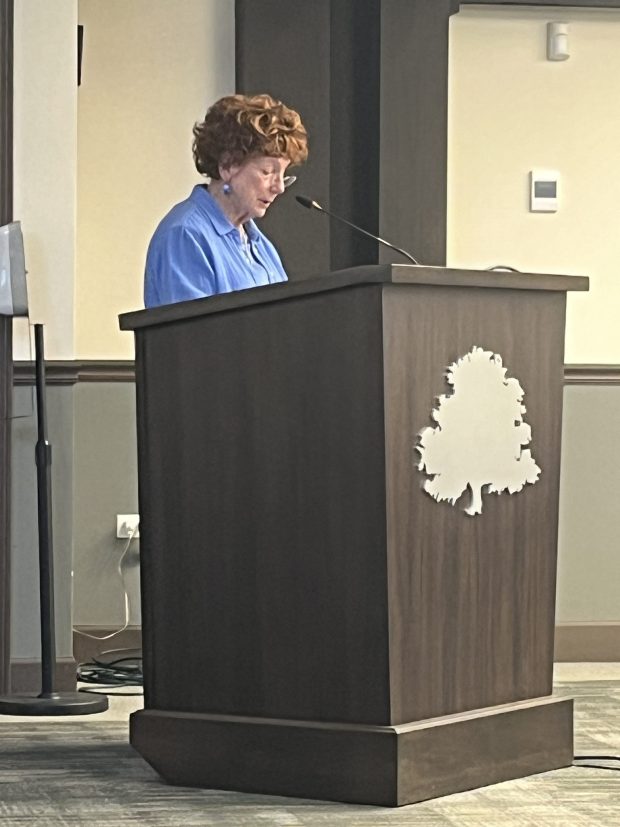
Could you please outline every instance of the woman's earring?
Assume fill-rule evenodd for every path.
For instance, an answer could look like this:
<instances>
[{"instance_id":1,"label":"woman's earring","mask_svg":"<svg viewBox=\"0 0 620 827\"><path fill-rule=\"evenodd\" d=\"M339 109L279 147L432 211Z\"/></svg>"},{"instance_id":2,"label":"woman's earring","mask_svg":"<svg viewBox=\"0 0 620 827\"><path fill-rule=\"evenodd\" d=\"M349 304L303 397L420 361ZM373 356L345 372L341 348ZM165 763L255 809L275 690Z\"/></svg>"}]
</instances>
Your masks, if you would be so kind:
<instances>
[{"instance_id":1,"label":"woman's earring","mask_svg":"<svg viewBox=\"0 0 620 827\"><path fill-rule=\"evenodd\" d=\"M225 195L229 195L232 190L231 185L228 183L224 183L222 188L223 192Z\"/></svg>"}]
</instances>

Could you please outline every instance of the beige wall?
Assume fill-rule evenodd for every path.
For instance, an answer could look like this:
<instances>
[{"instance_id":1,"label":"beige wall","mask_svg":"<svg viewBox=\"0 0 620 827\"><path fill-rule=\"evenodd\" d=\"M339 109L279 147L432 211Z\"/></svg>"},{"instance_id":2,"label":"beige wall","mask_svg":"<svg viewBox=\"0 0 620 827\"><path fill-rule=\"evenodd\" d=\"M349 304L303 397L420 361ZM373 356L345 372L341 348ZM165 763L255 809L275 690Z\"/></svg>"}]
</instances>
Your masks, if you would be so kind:
<instances>
[{"instance_id":1,"label":"beige wall","mask_svg":"<svg viewBox=\"0 0 620 827\"><path fill-rule=\"evenodd\" d=\"M191 154L192 124L203 116L209 103L234 89L234 0L79 0L79 22L84 25L84 50L82 84L78 94L78 202L76 305L76 357L81 358L133 359L132 334L118 332L118 313L143 307L142 288L146 246L159 220L170 207L187 196L192 185L200 180L193 166Z\"/></svg>"},{"instance_id":2,"label":"beige wall","mask_svg":"<svg viewBox=\"0 0 620 827\"><path fill-rule=\"evenodd\" d=\"M74 296L77 138L76 133L77 96L76 73L76 53L77 0L19 0L15 2L14 61L14 219L22 221L28 278L31 321L45 324L46 353L50 358L72 359L74 355ZM19 325L16 330L15 356L19 359L31 358L26 327Z\"/></svg>"},{"instance_id":3,"label":"beige wall","mask_svg":"<svg viewBox=\"0 0 620 827\"><path fill-rule=\"evenodd\" d=\"M49 359L96 358L133 358L132 336L118 332L118 313L142 307L142 277L146 244L158 220L174 202L183 198L198 177L191 163L191 126L215 98L234 89L234 0L70 0L21 0L15 3L14 110L14 216L23 226L32 321L46 325L46 354ZM82 87L77 88L77 22L85 25ZM31 354L26 327L18 324L15 349L17 359L29 359Z\"/></svg>"},{"instance_id":4,"label":"beige wall","mask_svg":"<svg viewBox=\"0 0 620 827\"><path fill-rule=\"evenodd\" d=\"M504 263L526 271L590 275L591 293L570 295L567 326L566 361L570 363L620 363L620 328L616 320L620 303L620 207L620 10L601 10L465 7L452 18L450 64L448 261L453 265L485 267ZM561 204L556 214L528 212L528 171L536 167L556 169L561 173ZM568 21L571 57L562 63L546 60L546 23L552 20Z\"/></svg>"}]
</instances>

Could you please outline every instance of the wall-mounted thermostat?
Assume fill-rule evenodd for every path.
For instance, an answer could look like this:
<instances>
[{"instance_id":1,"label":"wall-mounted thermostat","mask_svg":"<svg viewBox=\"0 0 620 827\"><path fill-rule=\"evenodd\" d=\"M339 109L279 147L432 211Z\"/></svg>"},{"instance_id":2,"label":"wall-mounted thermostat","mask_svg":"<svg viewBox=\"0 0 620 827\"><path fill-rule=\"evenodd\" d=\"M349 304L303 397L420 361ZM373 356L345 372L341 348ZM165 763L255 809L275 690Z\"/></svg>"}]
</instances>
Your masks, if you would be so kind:
<instances>
[{"instance_id":1,"label":"wall-mounted thermostat","mask_svg":"<svg viewBox=\"0 0 620 827\"><path fill-rule=\"evenodd\" d=\"M558 208L558 186L559 176L558 172L549 170L532 170L530 173L530 211L537 212L556 212Z\"/></svg>"}]
</instances>

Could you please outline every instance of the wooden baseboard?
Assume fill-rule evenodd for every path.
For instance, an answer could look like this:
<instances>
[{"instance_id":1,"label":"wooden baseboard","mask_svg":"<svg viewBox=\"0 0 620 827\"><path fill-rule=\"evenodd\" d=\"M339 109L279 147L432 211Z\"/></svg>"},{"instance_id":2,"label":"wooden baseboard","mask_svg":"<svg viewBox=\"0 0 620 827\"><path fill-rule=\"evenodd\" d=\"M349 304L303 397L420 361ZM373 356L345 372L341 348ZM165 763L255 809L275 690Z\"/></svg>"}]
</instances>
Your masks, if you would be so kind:
<instances>
[{"instance_id":1,"label":"wooden baseboard","mask_svg":"<svg viewBox=\"0 0 620 827\"><path fill-rule=\"evenodd\" d=\"M555 651L554 658L555 662L620 662L620 622L599 623L595 622L584 622L582 623L561 623L556 626L555 633Z\"/></svg>"},{"instance_id":2,"label":"wooden baseboard","mask_svg":"<svg viewBox=\"0 0 620 827\"><path fill-rule=\"evenodd\" d=\"M585 622L581 623L560 623L555 627L555 662L620 662L620 622L608 623ZM142 632L140 627L132 627L121 632L114 638L102 641L96 641L74 632L74 656L76 663L83 663L112 650L121 649L142 650ZM101 637L113 631L110 627L80 627L82 631Z\"/></svg>"},{"instance_id":3,"label":"wooden baseboard","mask_svg":"<svg viewBox=\"0 0 620 827\"><path fill-rule=\"evenodd\" d=\"M41 661L32 659L16 659L11 661L10 668L10 685L12 694L36 693L41 691ZM75 691L77 686L76 673L76 661L70 657L57 658L56 665L55 684L54 688L59 691Z\"/></svg>"},{"instance_id":4,"label":"wooden baseboard","mask_svg":"<svg viewBox=\"0 0 620 827\"><path fill-rule=\"evenodd\" d=\"M399 806L570 765L573 757L572 700L548 697L414 723L391 726L378 726L254 718L145 709L130 716L130 742L166 781L178 785L231 790L389 806Z\"/></svg>"}]
</instances>

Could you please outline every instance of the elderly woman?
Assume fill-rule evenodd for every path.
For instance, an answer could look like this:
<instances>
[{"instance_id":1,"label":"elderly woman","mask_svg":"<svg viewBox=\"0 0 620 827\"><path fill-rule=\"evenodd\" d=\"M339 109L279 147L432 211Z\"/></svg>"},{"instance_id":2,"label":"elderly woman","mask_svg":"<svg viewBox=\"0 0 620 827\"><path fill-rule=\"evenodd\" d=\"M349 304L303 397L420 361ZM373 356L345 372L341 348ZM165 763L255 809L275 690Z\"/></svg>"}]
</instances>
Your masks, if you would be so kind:
<instances>
[{"instance_id":1,"label":"elderly woman","mask_svg":"<svg viewBox=\"0 0 620 827\"><path fill-rule=\"evenodd\" d=\"M294 178L285 174L290 166L303 163L307 157L307 135L298 113L265 94L253 96L235 95L222 98L209 108L204 121L194 126L193 156L197 170L207 178L209 183L195 186L187 199L173 207L158 226L148 248L145 277L145 306L150 307L284 281L287 277L275 247L255 225L254 219L263 217L271 205Z\"/></svg>"}]
</instances>

